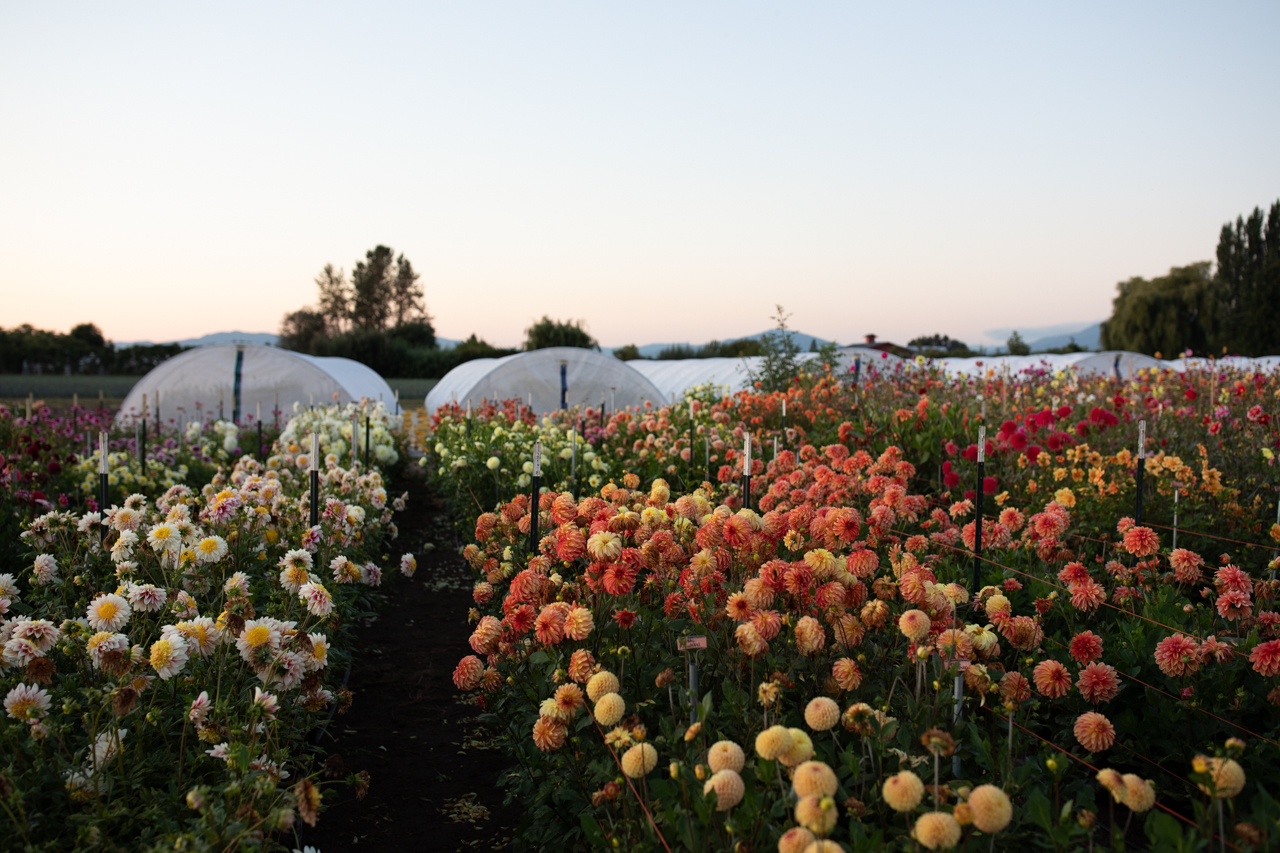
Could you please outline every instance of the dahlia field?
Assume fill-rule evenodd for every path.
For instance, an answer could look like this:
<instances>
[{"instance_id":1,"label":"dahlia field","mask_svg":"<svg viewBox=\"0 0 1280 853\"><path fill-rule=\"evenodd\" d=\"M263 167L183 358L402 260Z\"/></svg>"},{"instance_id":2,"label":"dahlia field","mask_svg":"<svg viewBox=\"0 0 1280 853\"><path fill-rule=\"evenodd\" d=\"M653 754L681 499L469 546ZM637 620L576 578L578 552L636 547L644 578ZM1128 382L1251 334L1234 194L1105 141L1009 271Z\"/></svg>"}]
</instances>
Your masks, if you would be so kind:
<instances>
[{"instance_id":1,"label":"dahlia field","mask_svg":"<svg viewBox=\"0 0 1280 853\"><path fill-rule=\"evenodd\" d=\"M400 459L399 422L378 405L302 409L277 426L215 422L165 426L144 450L140 429L114 430L110 412L76 410L62 418L38 406L29 414L0 409L5 524L16 526L0 567L0 823L6 850L204 850L292 848L296 821L314 824L321 804L320 771L304 739L352 701L342 686L356 621L371 615L371 591L416 568L413 555L391 557L402 499L389 496L383 471ZM371 466L350 451L357 416L362 453L368 416ZM100 467L105 460L108 502L99 507ZM98 430L112 430L107 445L99 450ZM360 789L369 779L354 775L344 781ZM309 455L313 435L321 458Z\"/></svg>"},{"instance_id":2,"label":"dahlia field","mask_svg":"<svg viewBox=\"0 0 1280 853\"><path fill-rule=\"evenodd\" d=\"M848 377L822 372L797 376L785 392L692 390L685 399L623 411L574 410L535 419L515 400L441 410L420 427L428 467L468 540L462 554L476 573L470 654L457 663L453 681L485 710L514 763L501 782L525 811L518 842L525 849L800 851L958 849L1275 849L1279 838L1280 644L1276 454L1280 376L1226 370L1212 363L1138 375L1133 382L1042 371L955 379L920 363Z\"/></svg>"}]
</instances>

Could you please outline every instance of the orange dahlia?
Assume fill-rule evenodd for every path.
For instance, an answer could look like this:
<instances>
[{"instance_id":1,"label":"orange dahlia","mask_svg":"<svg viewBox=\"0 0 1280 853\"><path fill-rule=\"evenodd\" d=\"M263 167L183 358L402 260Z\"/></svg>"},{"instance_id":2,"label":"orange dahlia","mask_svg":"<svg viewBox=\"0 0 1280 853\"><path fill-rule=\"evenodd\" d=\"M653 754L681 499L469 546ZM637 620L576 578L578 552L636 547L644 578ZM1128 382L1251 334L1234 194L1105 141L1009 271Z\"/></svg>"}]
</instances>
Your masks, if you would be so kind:
<instances>
[{"instance_id":1,"label":"orange dahlia","mask_svg":"<svg viewBox=\"0 0 1280 853\"><path fill-rule=\"evenodd\" d=\"M1049 659L1041 662L1033 669L1033 682L1040 693L1050 699L1060 698L1070 691L1072 682L1069 672L1061 663L1055 660Z\"/></svg>"},{"instance_id":2,"label":"orange dahlia","mask_svg":"<svg viewBox=\"0 0 1280 853\"><path fill-rule=\"evenodd\" d=\"M1079 717L1074 725L1074 733L1077 739L1086 750L1092 753L1101 752L1111 747L1115 740L1115 729L1109 720L1102 714L1095 712L1086 712Z\"/></svg>"},{"instance_id":3,"label":"orange dahlia","mask_svg":"<svg viewBox=\"0 0 1280 853\"><path fill-rule=\"evenodd\" d=\"M1107 702L1114 698L1119 691L1119 680L1115 669L1109 665L1096 662L1091 663L1082 670L1077 681L1076 685L1085 699L1094 704L1098 704Z\"/></svg>"},{"instance_id":4,"label":"orange dahlia","mask_svg":"<svg viewBox=\"0 0 1280 853\"><path fill-rule=\"evenodd\" d=\"M1200 664L1198 643L1178 632L1162 640L1156 646L1154 657L1161 671L1171 677L1183 677L1197 672Z\"/></svg>"},{"instance_id":5,"label":"orange dahlia","mask_svg":"<svg viewBox=\"0 0 1280 853\"><path fill-rule=\"evenodd\" d=\"M1123 545L1129 554L1142 558L1155 554L1159 548L1159 536L1148 527L1134 526L1124 533Z\"/></svg>"}]
</instances>

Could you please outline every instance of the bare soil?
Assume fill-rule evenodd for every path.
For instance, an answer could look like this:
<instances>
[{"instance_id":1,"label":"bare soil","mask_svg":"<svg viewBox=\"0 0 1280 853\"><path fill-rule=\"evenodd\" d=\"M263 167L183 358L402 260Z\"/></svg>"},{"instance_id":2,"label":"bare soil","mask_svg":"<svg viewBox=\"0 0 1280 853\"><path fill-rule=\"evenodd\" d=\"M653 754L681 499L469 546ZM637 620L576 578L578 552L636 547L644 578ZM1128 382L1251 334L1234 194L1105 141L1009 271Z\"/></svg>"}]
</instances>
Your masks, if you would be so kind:
<instances>
[{"instance_id":1,"label":"bare soil","mask_svg":"<svg viewBox=\"0 0 1280 853\"><path fill-rule=\"evenodd\" d=\"M467 641L471 630L465 618L471 602L472 572L458 554L440 502L426 492L423 479L415 473L396 489L410 489L410 504L400 523L405 549L418 554L419 567L412 581L399 577L377 619L357 630L357 654L347 683L355 698L347 714L335 717L320 742L328 756L340 755L345 777L367 770L371 783L363 800L357 800L355 789L341 783L324 785L324 808L314 829L299 824L299 842L329 853L373 848L382 851L463 851L508 849L519 808L502 806L503 793L495 784L509 763L491 742L491 732L476 719L481 710L464 702L452 682L452 671L461 657L472 653ZM433 542L438 548L424 556L423 542Z\"/></svg>"}]
</instances>

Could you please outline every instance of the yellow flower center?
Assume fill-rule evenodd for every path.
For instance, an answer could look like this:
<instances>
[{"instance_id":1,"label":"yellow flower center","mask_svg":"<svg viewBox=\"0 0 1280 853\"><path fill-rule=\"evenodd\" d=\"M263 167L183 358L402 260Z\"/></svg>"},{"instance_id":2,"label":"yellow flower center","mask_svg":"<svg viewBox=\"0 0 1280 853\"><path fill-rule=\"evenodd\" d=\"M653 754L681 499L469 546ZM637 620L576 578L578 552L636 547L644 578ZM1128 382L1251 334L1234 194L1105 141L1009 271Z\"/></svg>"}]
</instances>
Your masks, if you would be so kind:
<instances>
[{"instance_id":1,"label":"yellow flower center","mask_svg":"<svg viewBox=\"0 0 1280 853\"><path fill-rule=\"evenodd\" d=\"M161 640L153 644L150 653L150 663L154 668L159 669L169 664L173 658L173 644L168 640Z\"/></svg>"},{"instance_id":2,"label":"yellow flower center","mask_svg":"<svg viewBox=\"0 0 1280 853\"><path fill-rule=\"evenodd\" d=\"M98 607L98 619L102 621L109 621L115 618L119 609L113 602L107 601L102 601Z\"/></svg>"},{"instance_id":3,"label":"yellow flower center","mask_svg":"<svg viewBox=\"0 0 1280 853\"><path fill-rule=\"evenodd\" d=\"M262 625L257 625L245 632L244 637L246 644L252 647L257 647L267 642L270 637L270 629Z\"/></svg>"}]
</instances>

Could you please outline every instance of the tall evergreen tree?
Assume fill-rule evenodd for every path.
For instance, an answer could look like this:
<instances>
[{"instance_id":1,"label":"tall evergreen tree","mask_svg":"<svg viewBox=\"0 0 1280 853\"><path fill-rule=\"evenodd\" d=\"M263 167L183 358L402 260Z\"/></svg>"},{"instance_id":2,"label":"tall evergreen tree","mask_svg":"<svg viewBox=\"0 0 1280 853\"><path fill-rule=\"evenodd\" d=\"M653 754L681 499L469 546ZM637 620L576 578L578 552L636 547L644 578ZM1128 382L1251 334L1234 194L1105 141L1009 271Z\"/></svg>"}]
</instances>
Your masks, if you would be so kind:
<instances>
[{"instance_id":1,"label":"tall evergreen tree","mask_svg":"<svg viewBox=\"0 0 1280 853\"><path fill-rule=\"evenodd\" d=\"M1249 356L1280 354L1280 269L1280 201L1276 201L1264 219L1262 208L1255 208L1247 220L1239 216L1234 224L1228 223L1222 227L1217 252L1217 277L1222 344L1231 352Z\"/></svg>"},{"instance_id":2,"label":"tall evergreen tree","mask_svg":"<svg viewBox=\"0 0 1280 853\"><path fill-rule=\"evenodd\" d=\"M385 329L392 312L393 277L394 254L392 249L383 245L379 245L366 253L366 259L357 263L351 276L352 290L350 314L353 328L367 330L378 330Z\"/></svg>"}]
</instances>

